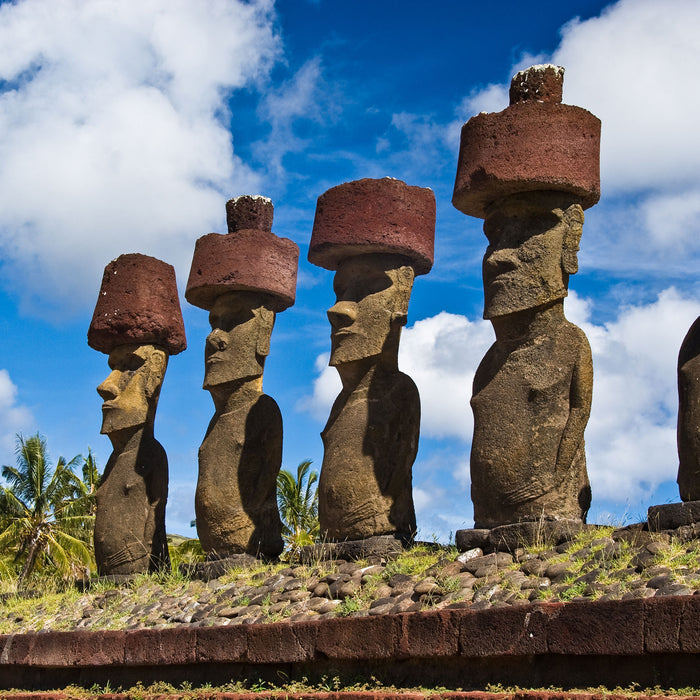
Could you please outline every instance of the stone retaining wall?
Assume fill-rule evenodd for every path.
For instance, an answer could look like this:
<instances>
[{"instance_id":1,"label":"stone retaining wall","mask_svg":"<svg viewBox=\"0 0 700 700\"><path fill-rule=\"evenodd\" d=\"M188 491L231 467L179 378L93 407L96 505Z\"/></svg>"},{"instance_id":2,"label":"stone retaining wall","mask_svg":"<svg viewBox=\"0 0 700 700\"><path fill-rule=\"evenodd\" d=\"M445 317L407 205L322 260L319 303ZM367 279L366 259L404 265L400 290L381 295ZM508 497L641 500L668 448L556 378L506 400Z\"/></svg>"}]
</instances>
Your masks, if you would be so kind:
<instances>
[{"instance_id":1,"label":"stone retaining wall","mask_svg":"<svg viewBox=\"0 0 700 700\"><path fill-rule=\"evenodd\" d=\"M258 679L279 683L305 678L312 682L337 675L345 684L374 677L384 684L408 687L442 687L467 690L484 688L488 683L529 687L561 687L630 686L675 688L700 685L700 596L672 596L647 599L590 603L554 603L480 610L444 610L350 618L331 618L316 621L218 627L183 627L155 630L53 632L0 636L0 688L55 689L69 684L126 686L163 680L176 685L185 681L196 684Z\"/></svg>"}]
</instances>

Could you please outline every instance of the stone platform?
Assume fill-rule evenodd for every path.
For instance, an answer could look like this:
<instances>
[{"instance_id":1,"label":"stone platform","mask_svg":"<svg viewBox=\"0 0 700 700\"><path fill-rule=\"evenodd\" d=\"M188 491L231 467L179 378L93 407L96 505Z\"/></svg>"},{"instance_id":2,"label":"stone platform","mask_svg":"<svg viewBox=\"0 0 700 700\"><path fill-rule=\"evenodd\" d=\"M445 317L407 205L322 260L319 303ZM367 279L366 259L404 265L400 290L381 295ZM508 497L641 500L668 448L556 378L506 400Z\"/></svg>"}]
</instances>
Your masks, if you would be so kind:
<instances>
[{"instance_id":1,"label":"stone platform","mask_svg":"<svg viewBox=\"0 0 700 700\"><path fill-rule=\"evenodd\" d=\"M352 561L360 559L369 559L374 557L387 558L398 556L410 543L409 541L389 535L371 537L360 540L348 540L340 542L327 542L306 546L301 549L300 558L302 563L307 564L325 560L345 560Z\"/></svg>"},{"instance_id":2,"label":"stone platform","mask_svg":"<svg viewBox=\"0 0 700 700\"><path fill-rule=\"evenodd\" d=\"M260 564L260 560L253 556L245 553L218 559L213 559L192 564L180 564L179 570L182 575L190 578L205 581L210 581L221 577L232 569L241 568L248 568L256 566Z\"/></svg>"},{"instance_id":3,"label":"stone platform","mask_svg":"<svg viewBox=\"0 0 700 700\"><path fill-rule=\"evenodd\" d=\"M455 534L455 541L458 551L464 552L478 547L485 552L493 552L497 551L514 552L517 548L538 545L556 546L573 539L585 529L598 527L594 525L587 525L578 520L551 520L527 521L503 525L490 529L477 528L457 530Z\"/></svg>"},{"instance_id":4,"label":"stone platform","mask_svg":"<svg viewBox=\"0 0 700 700\"><path fill-rule=\"evenodd\" d=\"M647 522L650 530L654 531L675 530L682 527L693 526L697 526L697 529L700 533L700 501L689 501L685 502L657 505L651 506L648 510Z\"/></svg>"}]
</instances>

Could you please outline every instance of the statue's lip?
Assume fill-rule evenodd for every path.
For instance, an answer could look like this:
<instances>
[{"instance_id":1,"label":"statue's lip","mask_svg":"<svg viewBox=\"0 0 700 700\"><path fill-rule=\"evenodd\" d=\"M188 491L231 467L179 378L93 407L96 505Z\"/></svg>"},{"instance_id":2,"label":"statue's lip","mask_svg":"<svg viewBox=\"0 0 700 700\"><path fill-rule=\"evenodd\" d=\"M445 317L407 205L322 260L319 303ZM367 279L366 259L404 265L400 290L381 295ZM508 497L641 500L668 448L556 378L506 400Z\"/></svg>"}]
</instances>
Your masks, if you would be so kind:
<instances>
[{"instance_id":1,"label":"statue's lip","mask_svg":"<svg viewBox=\"0 0 700 700\"><path fill-rule=\"evenodd\" d=\"M355 335L355 332L345 329L341 329L337 330L334 330L330 333L332 338L337 337L339 337Z\"/></svg>"},{"instance_id":2,"label":"statue's lip","mask_svg":"<svg viewBox=\"0 0 700 700\"><path fill-rule=\"evenodd\" d=\"M113 404L113 400L107 400L109 401L104 401L102 405L102 410L109 410L117 407Z\"/></svg>"},{"instance_id":3,"label":"statue's lip","mask_svg":"<svg viewBox=\"0 0 700 700\"><path fill-rule=\"evenodd\" d=\"M220 357L217 353L206 358L206 364L209 364L216 363L224 361L224 358Z\"/></svg>"}]
</instances>

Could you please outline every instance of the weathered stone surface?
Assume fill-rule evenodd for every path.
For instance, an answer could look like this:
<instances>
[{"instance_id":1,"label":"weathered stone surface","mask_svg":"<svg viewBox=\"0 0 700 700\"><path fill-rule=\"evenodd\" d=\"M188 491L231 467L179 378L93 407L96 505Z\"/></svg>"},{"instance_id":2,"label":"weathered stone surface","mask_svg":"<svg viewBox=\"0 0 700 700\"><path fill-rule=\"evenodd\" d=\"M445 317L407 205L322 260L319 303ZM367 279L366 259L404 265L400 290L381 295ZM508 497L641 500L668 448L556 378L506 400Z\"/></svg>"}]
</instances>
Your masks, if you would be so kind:
<instances>
[{"instance_id":1,"label":"weathered stone surface","mask_svg":"<svg viewBox=\"0 0 700 700\"><path fill-rule=\"evenodd\" d=\"M198 580L211 581L221 577L231 569L236 568L243 568L253 566L259 563L257 558L248 554L238 554L223 558L215 559L210 561L200 562L192 564L180 564L179 569L182 575Z\"/></svg>"},{"instance_id":2,"label":"weathered stone surface","mask_svg":"<svg viewBox=\"0 0 700 700\"><path fill-rule=\"evenodd\" d=\"M590 348L583 332L565 319L563 308L570 275L578 272L578 252L584 218L582 209L595 203L599 196L599 120L584 109L560 104L563 69L555 66L535 66L513 77L510 106L499 114L480 114L464 124L453 202L462 212L485 219L484 230L489 242L483 262L485 300L484 317L492 321L497 338L477 369L473 386L474 437L472 443L471 470L475 528L491 528L509 523L566 519L584 521L590 504L590 488L585 465L584 432L591 406L592 364ZM521 542L506 543L504 534L498 547L521 546Z\"/></svg>"},{"instance_id":3,"label":"weathered stone surface","mask_svg":"<svg viewBox=\"0 0 700 700\"><path fill-rule=\"evenodd\" d=\"M540 103L544 102L561 103L563 94L563 79L564 71L563 67L550 64L534 65L516 74L511 81L509 96L510 104L533 101Z\"/></svg>"},{"instance_id":4,"label":"weathered stone surface","mask_svg":"<svg viewBox=\"0 0 700 700\"><path fill-rule=\"evenodd\" d=\"M484 549L489 543L489 537L490 529L461 529L456 531L455 536L455 543L458 550L465 553L478 548Z\"/></svg>"},{"instance_id":5,"label":"weathered stone surface","mask_svg":"<svg viewBox=\"0 0 700 700\"><path fill-rule=\"evenodd\" d=\"M136 253L122 255L110 262L105 268L99 295L88 332L88 343L92 348L108 354L119 345L130 344L150 344L162 347L172 356L186 349L185 333L178 296L174 267L153 257Z\"/></svg>"},{"instance_id":6,"label":"weathered stone surface","mask_svg":"<svg viewBox=\"0 0 700 700\"><path fill-rule=\"evenodd\" d=\"M404 540L411 540L416 530L415 515L412 497L412 466L417 452L420 420L420 402L417 389L410 377L398 371L398 348L401 328L405 324L414 271L403 256L372 254L353 257L340 262L335 278L336 304L327 312L332 327L330 364L338 369L343 387L332 408L330 416L322 434L324 455L319 482L319 518L322 532L331 541L357 540L380 535L393 535Z\"/></svg>"},{"instance_id":7,"label":"weathered stone surface","mask_svg":"<svg viewBox=\"0 0 700 700\"><path fill-rule=\"evenodd\" d=\"M579 520L546 520L512 523L495 527L489 531L489 543L492 548L497 550L513 552L520 547L545 544L558 545L574 538L586 526Z\"/></svg>"},{"instance_id":8,"label":"weathered stone surface","mask_svg":"<svg viewBox=\"0 0 700 700\"><path fill-rule=\"evenodd\" d=\"M204 549L208 554L224 557L246 553L254 556L275 557L282 551L281 523L276 500L276 480L281 466L282 450L282 420L276 401L261 392L260 382L250 381L240 385L227 396L225 388L219 393L219 385L210 387L217 409L199 451L199 474L195 498L198 535Z\"/></svg>"},{"instance_id":9,"label":"weathered stone surface","mask_svg":"<svg viewBox=\"0 0 700 700\"><path fill-rule=\"evenodd\" d=\"M258 195L243 195L227 201L226 206L227 229L230 234L242 230L257 230L269 232L272 228L274 212L274 205L269 198Z\"/></svg>"},{"instance_id":10,"label":"weathered stone surface","mask_svg":"<svg viewBox=\"0 0 700 700\"><path fill-rule=\"evenodd\" d=\"M109 436L113 449L96 495L95 552L98 573L103 576L136 574L169 566L165 527L165 513L168 485L168 467L165 452L153 436L153 426L159 395L170 354L177 354L187 347L178 297L174 269L158 259L138 254L121 255L106 266L98 299L88 334L88 345L109 354L110 375L96 388L103 400L101 432Z\"/></svg>"},{"instance_id":11,"label":"weathered stone surface","mask_svg":"<svg viewBox=\"0 0 700 700\"><path fill-rule=\"evenodd\" d=\"M682 501L700 501L700 316L693 324L684 339L680 349L678 361L678 379L679 407L677 433L679 464L677 480Z\"/></svg>"},{"instance_id":12,"label":"weathered stone surface","mask_svg":"<svg viewBox=\"0 0 700 700\"><path fill-rule=\"evenodd\" d=\"M328 542L302 547L300 554L301 562L310 563L320 560L345 559L352 560L364 559L371 556L390 557L396 557L403 549L404 544L409 541L390 535L384 536L372 536L359 540L351 540L336 542Z\"/></svg>"},{"instance_id":13,"label":"weathered stone surface","mask_svg":"<svg viewBox=\"0 0 700 700\"><path fill-rule=\"evenodd\" d=\"M694 500L681 503L677 503L656 505L649 507L647 517L649 530L656 532L666 530L674 530L680 527L700 522L700 500Z\"/></svg>"},{"instance_id":14,"label":"weathered stone surface","mask_svg":"<svg viewBox=\"0 0 700 700\"><path fill-rule=\"evenodd\" d=\"M492 321L497 338L476 371L471 402L475 421L471 458L472 492L476 527L489 527L526 520L536 521L563 518L584 521L590 502L590 488L586 471L583 435L590 411L592 387L592 365L590 348L583 332L565 319L563 308L569 274L576 272L578 244L584 218L579 204L572 203L569 195L537 192L510 196L489 210L484 229L490 243L484 259L485 317Z\"/></svg>"},{"instance_id":15,"label":"weathered stone surface","mask_svg":"<svg viewBox=\"0 0 700 700\"><path fill-rule=\"evenodd\" d=\"M510 554L503 552L498 552L474 558L468 561L463 563L464 569L474 574L476 572L480 569L486 567L493 567L496 569L501 569L509 566L514 561Z\"/></svg>"},{"instance_id":16,"label":"weathered stone surface","mask_svg":"<svg viewBox=\"0 0 700 700\"><path fill-rule=\"evenodd\" d=\"M211 233L199 238L196 243L185 296L190 303L210 311L218 297L228 292L237 291L247 291L264 295L265 305L273 311L281 311L294 304L299 250L297 245L289 239L279 237L271 232L272 216L272 204L261 206L266 200L262 198L256 199L248 197L230 201L227 205L229 233L225 234Z\"/></svg>"},{"instance_id":17,"label":"weathered stone surface","mask_svg":"<svg viewBox=\"0 0 700 700\"><path fill-rule=\"evenodd\" d=\"M276 481L281 465L282 437L282 419L276 402L262 392L262 377L276 312L294 304L298 255L298 247L292 241L278 237L271 232L273 209L271 201L262 197L243 196L227 202L228 234L209 234L197 240L186 294L188 301L210 311L209 318L212 330L206 340L204 388L210 392L215 405L215 412L199 451L199 474L195 502L199 538L210 559L244 554L275 558L282 550L281 524L276 499Z\"/></svg>"},{"instance_id":18,"label":"weathered stone surface","mask_svg":"<svg viewBox=\"0 0 700 700\"><path fill-rule=\"evenodd\" d=\"M457 172L452 203L458 209L468 215L484 218L489 205L499 199L516 193L550 190L568 193L585 209L595 204L600 196L599 156L600 146L600 120L585 109L560 103L564 69L555 66L549 67L534 66L514 76L511 86L511 105L500 113L482 113L470 119L462 128Z\"/></svg>"},{"instance_id":19,"label":"weathered stone surface","mask_svg":"<svg viewBox=\"0 0 700 700\"><path fill-rule=\"evenodd\" d=\"M355 180L332 188L318 198L313 230L308 257L310 262L330 270L337 270L341 262L349 257L374 253L386 253L404 256L418 275L427 273L432 268L433 258L436 204L432 190L409 185L393 178Z\"/></svg>"},{"instance_id":20,"label":"weathered stone surface","mask_svg":"<svg viewBox=\"0 0 700 700\"><path fill-rule=\"evenodd\" d=\"M419 396L413 380L398 371L398 347L401 327L405 324L414 275L427 273L432 265L436 201L431 190L406 185L399 180L389 179L352 181L331 189L319 197L309 253L309 261L335 271L336 304L327 312L332 327L330 364L338 369L344 387L334 404L323 434L324 456L319 483L319 517L322 533L332 542L391 535L404 541L412 539L416 529L412 492L412 465L417 451L420 416Z\"/></svg>"}]
</instances>

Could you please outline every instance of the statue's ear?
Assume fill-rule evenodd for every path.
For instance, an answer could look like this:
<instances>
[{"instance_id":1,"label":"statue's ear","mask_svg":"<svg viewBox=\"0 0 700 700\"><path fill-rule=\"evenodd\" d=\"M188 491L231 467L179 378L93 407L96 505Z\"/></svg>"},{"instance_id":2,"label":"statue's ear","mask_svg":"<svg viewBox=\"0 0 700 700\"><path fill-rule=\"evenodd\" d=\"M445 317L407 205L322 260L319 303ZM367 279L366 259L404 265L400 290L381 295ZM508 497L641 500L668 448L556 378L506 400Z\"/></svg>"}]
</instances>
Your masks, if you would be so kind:
<instances>
[{"instance_id":1,"label":"statue's ear","mask_svg":"<svg viewBox=\"0 0 700 700\"><path fill-rule=\"evenodd\" d=\"M258 331L256 343L256 354L265 358L269 353L270 347L270 337L273 329L275 318L275 312L262 305L256 312L259 316Z\"/></svg>"},{"instance_id":2,"label":"statue's ear","mask_svg":"<svg viewBox=\"0 0 700 700\"><path fill-rule=\"evenodd\" d=\"M564 235L562 254L562 267L565 273L570 274L575 274L578 270L578 257L577 255L582 234L582 228L584 221L584 215L582 207L578 204L573 204L567 208L563 215L563 219L566 225L566 231Z\"/></svg>"},{"instance_id":3,"label":"statue's ear","mask_svg":"<svg viewBox=\"0 0 700 700\"><path fill-rule=\"evenodd\" d=\"M158 347L151 347L145 359L145 365L144 370L147 374L145 384L145 394L148 399L158 396L163 382L168 362L168 355L166 351Z\"/></svg>"},{"instance_id":4,"label":"statue's ear","mask_svg":"<svg viewBox=\"0 0 700 700\"><path fill-rule=\"evenodd\" d=\"M391 271L392 280L394 285L393 308L391 316L391 325L400 327L405 326L407 322L407 316L410 298L415 274L413 268L407 264Z\"/></svg>"}]
</instances>

